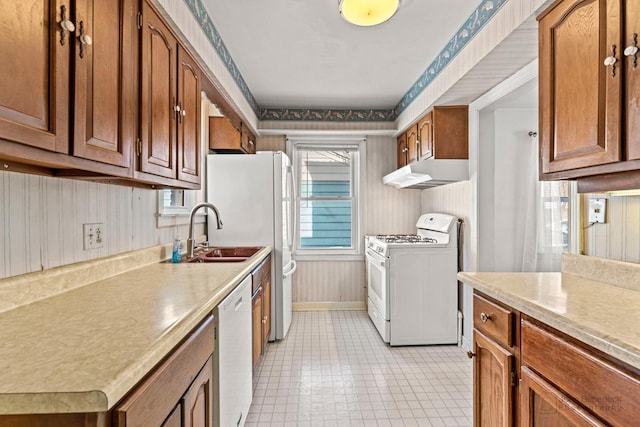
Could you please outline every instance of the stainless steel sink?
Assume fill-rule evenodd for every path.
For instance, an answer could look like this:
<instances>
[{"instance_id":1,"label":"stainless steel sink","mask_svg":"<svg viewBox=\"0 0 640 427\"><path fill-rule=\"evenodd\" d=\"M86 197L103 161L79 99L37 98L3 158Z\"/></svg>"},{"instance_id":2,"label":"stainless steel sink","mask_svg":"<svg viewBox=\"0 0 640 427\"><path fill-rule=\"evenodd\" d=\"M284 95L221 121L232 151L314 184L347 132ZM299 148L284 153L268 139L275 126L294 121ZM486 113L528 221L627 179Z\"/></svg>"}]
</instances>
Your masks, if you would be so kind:
<instances>
[{"instance_id":1,"label":"stainless steel sink","mask_svg":"<svg viewBox=\"0 0 640 427\"><path fill-rule=\"evenodd\" d=\"M246 260L262 249L261 247L212 247L195 254L192 258L180 261L184 263L205 263L228 262L241 262Z\"/></svg>"}]
</instances>

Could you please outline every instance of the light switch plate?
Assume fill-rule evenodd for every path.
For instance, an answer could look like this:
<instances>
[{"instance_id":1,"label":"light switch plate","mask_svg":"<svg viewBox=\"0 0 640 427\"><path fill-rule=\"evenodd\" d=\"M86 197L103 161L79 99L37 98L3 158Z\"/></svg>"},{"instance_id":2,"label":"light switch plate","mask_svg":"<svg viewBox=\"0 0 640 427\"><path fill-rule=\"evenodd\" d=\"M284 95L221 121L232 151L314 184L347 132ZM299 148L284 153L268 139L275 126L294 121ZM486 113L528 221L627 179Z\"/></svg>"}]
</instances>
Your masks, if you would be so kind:
<instances>
[{"instance_id":1,"label":"light switch plate","mask_svg":"<svg viewBox=\"0 0 640 427\"><path fill-rule=\"evenodd\" d=\"M599 223L606 223L606 203L607 199L601 198L594 198L589 200L588 217L588 221L590 224Z\"/></svg>"},{"instance_id":2,"label":"light switch plate","mask_svg":"<svg viewBox=\"0 0 640 427\"><path fill-rule=\"evenodd\" d=\"M104 223L86 223L88 224L83 224L84 250L89 250L103 247L104 241Z\"/></svg>"}]
</instances>

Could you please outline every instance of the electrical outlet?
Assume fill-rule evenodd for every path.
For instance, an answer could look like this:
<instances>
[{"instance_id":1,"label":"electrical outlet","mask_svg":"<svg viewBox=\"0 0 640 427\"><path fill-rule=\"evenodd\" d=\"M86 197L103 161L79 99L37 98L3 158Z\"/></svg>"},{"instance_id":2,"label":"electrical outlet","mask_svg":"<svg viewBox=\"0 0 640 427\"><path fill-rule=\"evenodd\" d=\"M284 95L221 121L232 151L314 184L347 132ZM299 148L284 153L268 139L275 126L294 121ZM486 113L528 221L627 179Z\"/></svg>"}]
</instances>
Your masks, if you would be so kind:
<instances>
[{"instance_id":1,"label":"electrical outlet","mask_svg":"<svg viewBox=\"0 0 640 427\"><path fill-rule=\"evenodd\" d=\"M588 219L589 224L600 223L606 223L606 199L602 198L594 198L589 200Z\"/></svg>"},{"instance_id":2,"label":"electrical outlet","mask_svg":"<svg viewBox=\"0 0 640 427\"><path fill-rule=\"evenodd\" d=\"M84 250L94 249L103 247L104 241L104 223L89 223L87 224L83 224Z\"/></svg>"}]
</instances>

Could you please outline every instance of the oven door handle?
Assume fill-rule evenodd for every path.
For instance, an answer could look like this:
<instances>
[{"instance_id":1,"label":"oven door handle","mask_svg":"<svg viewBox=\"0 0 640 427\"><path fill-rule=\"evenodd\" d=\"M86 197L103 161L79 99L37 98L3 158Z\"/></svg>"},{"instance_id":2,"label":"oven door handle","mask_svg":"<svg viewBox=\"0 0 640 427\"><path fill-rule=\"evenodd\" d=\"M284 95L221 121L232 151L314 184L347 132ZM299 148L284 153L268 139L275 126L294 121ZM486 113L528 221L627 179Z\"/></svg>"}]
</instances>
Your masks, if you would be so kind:
<instances>
[{"instance_id":1,"label":"oven door handle","mask_svg":"<svg viewBox=\"0 0 640 427\"><path fill-rule=\"evenodd\" d=\"M366 256L370 263L376 264L381 267L386 267L387 259L384 257L369 249L367 249L366 252Z\"/></svg>"}]
</instances>

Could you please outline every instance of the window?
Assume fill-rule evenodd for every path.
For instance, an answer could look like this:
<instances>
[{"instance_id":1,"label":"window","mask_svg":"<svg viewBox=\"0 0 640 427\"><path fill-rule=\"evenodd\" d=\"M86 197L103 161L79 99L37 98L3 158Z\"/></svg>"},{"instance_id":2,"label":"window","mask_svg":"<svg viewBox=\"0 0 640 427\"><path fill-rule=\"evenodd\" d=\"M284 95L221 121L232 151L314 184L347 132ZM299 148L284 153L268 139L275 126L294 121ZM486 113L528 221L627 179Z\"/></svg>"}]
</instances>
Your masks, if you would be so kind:
<instances>
[{"instance_id":1,"label":"window","mask_svg":"<svg viewBox=\"0 0 640 427\"><path fill-rule=\"evenodd\" d=\"M298 190L296 196L297 234L296 255L341 254L361 254L361 248L361 185L362 139L355 140L339 139L307 141L296 139L292 140L293 161Z\"/></svg>"}]
</instances>

